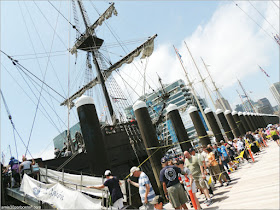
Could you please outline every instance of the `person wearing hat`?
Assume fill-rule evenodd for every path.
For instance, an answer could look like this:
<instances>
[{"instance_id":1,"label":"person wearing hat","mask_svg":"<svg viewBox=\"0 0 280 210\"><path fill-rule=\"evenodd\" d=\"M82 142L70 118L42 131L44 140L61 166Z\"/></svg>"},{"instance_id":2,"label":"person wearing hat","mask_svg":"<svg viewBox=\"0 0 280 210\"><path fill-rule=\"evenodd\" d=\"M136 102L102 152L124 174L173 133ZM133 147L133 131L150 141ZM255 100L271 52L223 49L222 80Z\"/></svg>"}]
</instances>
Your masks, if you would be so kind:
<instances>
[{"instance_id":1,"label":"person wearing hat","mask_svg":"<svg viewBox=\"0 0 280 210\"><path fill-rule=\"evenodd\" d=\"M154 198L150 203L154 205L154 209L161 209L162 210L163 209L163 205L164 199L160 196L158 195L154 197Z\"/></svg>"},{"instance_id":2,"label":"person wearing hat","mask_svg":"<svg viewBox=\"0 0 280 210\"><path fill-rule=\"evenodd\" d=\"M99 186L87 186L87 188L99 189L103 189L105 186L109 188L110 195L111 197L112 207L118 209L124 208L123 207L123 194L120 187L121 184L117 177L113 176L110 170L106 170L104 174L106 176L106 180L103 185Z\"/></svg>"},{"instance_id":3,"label":"person wearing hat","mask_svg":"<svg viewBox=\"0 0 280 210\"><path fill-rule=\"evenodd\" d=\"M187 196L178 178L179 173L184 175L186 173L183 171L181 171L181 169L173 165L168 165L168 161L164 156L161 160L162 168L163 168L160 172L160 180L162 183L164 192L166 197L170 202L175 209L181 209L181 207L184 209L188 209L186 205L187 200Z\"/></svg>"},{"instance_id":4,"label":"person wearing hat","mask_svg":"<svg viewBox=\"0 0 280 210\"><path fill-rule=\"evenodd\" d=\"M206 205L209 206L213 203L210 197L208 188L207 187L204 181L205 178L206 180L206 177L204 173L203 166L202 162L198 155L196 155L195 150L192 148L190 148L189 151L185 151L184 154L185 158L185 162L184 166L190 169L196 184L197 188L200 188L202 192L203 192L207 199L205 202Z\"/></svg>"},{"instance_id":5,"label":"person wearing hat","mask_svg":"<svg viewBox=\"0 0 280 210\"><path fill-rule=\"evenodd\" d=\"M142 171L137 167L135 166L130 169L130 176L139 177L138 179L138 183L134 182L129 179L126 181L132 185L139 188L139 194L141 198L141 202L142 202L145 209L153 209L153 205L150 202L154 199L155 195L155 193L152 186L148 176Z\"/></svg>"}]
</instances>

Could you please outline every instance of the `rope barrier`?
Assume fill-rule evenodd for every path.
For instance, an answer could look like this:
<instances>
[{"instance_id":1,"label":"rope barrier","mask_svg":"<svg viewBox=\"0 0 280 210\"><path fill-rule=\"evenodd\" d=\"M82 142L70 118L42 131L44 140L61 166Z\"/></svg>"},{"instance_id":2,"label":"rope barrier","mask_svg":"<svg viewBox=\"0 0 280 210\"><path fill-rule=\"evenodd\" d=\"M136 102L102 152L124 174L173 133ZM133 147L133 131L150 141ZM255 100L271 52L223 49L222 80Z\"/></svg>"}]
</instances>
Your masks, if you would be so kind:
<instances>
[{"instance_id":1,"label":"rope barrier","mask_svg":"<svg viewBox=\"0 0 280 210\"><path fill-rule=\"evenodd\" d=\"M154 155L160 148L161 147L157 148L158 149L154 152L152 153L154 154L152 154L147 158L139 165L138 164L138 169L140 167ZM123 179L125 180L131 175L129 174Z\"/></svg>"}]
</instances>

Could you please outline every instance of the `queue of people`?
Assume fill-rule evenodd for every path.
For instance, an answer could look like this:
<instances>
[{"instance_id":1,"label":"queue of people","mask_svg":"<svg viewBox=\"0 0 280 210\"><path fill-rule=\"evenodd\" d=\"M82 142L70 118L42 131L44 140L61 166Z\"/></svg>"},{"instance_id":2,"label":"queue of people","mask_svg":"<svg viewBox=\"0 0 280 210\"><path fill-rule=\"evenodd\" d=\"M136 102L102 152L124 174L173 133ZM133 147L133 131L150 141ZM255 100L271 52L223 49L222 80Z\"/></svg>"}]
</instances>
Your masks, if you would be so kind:
<instances>
[{"instance_id":1,"label":"queue of people","mask_svg":"<svg viewBox=\"0 0 280 210\"><path fill-rule=\"evenodd\" d=\"M128 179L127 182L138 188L142 204L141 209L163 209L163 205L165 201L169 201L174 209L188 209L187 205L188 201L192 207L195 205L197 209L202 209L201 205L196 195L199 190L205 197L204 205L209 206L213 204L214 189L213 186L207 177L211 176L215 185L218 181L220 187L226 186L230 185L231 180L229 175L235 170L238 170L239 162L246 160L251 163L251 157L248 151L250 150L256 155L265 147L267 146L266 141L270 140L275 142L280 147L279 138L280 124L263 129L259 129L254 132L247 132L245 136L234 139L229 139L226 143L222 140L214 144L205 145L198 148L191 148L183 153L181 157L171 159L164 156L160 159L162 167L159 179L162 184L165 198L155 194L148 176L140 168L135 166L130 169L130 176L138 177L138 183ZM123 202L123 194L121 190L121 183L117 177L112 175L111 170L106 170L104 174L106 176L106 180L103 185L97 186L88 186L88 188L101 189L108 187L110 194L110 204L113 209L121 209L124 207ZM9 165L3 168L2 173L7 173L10 169L13 180L10 187L18 187L22 176L26 173L30 175L32 172L32 167L35 163L35 160L30 161L23 155L21 163L12 156L10 160Z\"/></svg>"},{"instance_id":2,"label":"queue of people","mask_svg":"<svg viewBox=\"0 0 280 210\"><path fill-rule=\"evenodd\" d=\"M227 186L231 183L230 174L236 170L238 170L239 164L245 160L251 163L252 161L249 150L256 156L266 146L266 141L269 140L275 141L279 147L279 138L280 124L264 129L259 129L254 132L248 132L244 137L240 137L226 142L222 140L212 145L203 146L200 148L191 148L187 151L184 151L184 155L178 158L170 159L164 156L161 160L162 168L160 172L160 178L165 196L165 199L159 195L155 195L150 182L146 174L136 167L131 168L131 172L139 171L136 174L132 173L133 176L138 177L142 174L145 176L145 183L140 180L138 184L129 180L128 182L139 188L139 193L143 204L146 208L144 209L163 209L165 200L171 203L172 207L176 209L188 209L186 205L189 201L192 208L193 206L189 192L191 192L197 209L202 209L201 205L197 198L196 193L199 191L204 194L205 198L204 204L209 207L213 202L212 198L214 195L211 183L207 177L211 176L214 184L219 183L219 187ZM187 185L192 189L187 190ZM144 187L140 190L140 186Z\"/></svg>"},{"instance_id":3,"label":"queue of people","mask_svg":"<svg viewBox=\"0 0 280 210\"><path fill-rule=\"evenodd\" d=\"M32 161L26 160L28 159L24 156L22 156L22 162L19 161L12 156L10 159L9 163L7 166L3 166L2 170L2 174L6 177L9 177L10 173L12 178L11 180L7 179L6 180L7 183L3 183L8 187L16 188L20 186L20 181L25 173L33 177L37 175L38 174L33 173L33 167L31 166L35 165L35 162L33 158Z\"/></svg>"}]
</instances>

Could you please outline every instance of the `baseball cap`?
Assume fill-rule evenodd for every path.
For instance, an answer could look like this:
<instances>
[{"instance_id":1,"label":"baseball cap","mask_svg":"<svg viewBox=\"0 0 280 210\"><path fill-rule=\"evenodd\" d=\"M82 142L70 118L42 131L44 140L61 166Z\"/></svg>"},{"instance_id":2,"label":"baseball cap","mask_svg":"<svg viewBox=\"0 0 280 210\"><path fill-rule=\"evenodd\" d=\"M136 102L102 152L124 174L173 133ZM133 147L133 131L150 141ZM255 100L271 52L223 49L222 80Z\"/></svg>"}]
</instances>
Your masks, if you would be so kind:
<instances>
[{"instance_id":1,"label":"baseball cap","mask_svg":"<svg viewBox=\"0 0 280 210\"><path fill-rule=\"evenodd\" d=\"M150 203L150 204L154 204L152 205L157 204L158 204L162 202L163 204L164 201L162 197L158 195L157 196L156 195Z\"/></svg>"},{"instance_id":2,"label":"baseball cap","mask_svg":"<svg viewBox=\"0 0 280 210\"><path fill-rule=\"evenodd\" d=\"M106 170L104 174L105 176L109 176L111 173L111 171L110 170Z\"/></svg>"},{"instance_id":3,"label":"baseball cap","mask_svg":"<svg viewBox=\"0 0 280 210\"><path fill-rule=\"evenodd\" d=\"M161 163L164 163L168 161L169 160L165 157L162 157L161 159Z\"/></svg>"},{"instance_id":4,"label":"baseball cap","mask_svg":"<svg viewBox=\"0 0 280 210\"><path fill-rule=\"evenodd\" d=\"M130 169L130 176L133 176L133 173L136 171L140 171L140 169L138 167L134 166Z\"/></svg>"},{"instance_id":5,"label":"baseball cap","mask_svg":"<svg viewBox=\"0 0 280 210\"><path fill-rule=\"evenodd\" d=\"M220 143L223 143L225 141L221 140Z\"/></svg>"}]
</instances>

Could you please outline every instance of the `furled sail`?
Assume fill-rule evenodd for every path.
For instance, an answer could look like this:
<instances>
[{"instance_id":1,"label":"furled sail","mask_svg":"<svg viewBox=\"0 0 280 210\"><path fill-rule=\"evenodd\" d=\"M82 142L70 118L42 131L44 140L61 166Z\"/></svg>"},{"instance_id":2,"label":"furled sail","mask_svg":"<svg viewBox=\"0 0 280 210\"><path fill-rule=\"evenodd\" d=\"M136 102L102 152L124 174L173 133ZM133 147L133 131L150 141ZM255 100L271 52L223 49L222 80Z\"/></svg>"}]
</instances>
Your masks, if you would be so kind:
<instances>
[{"instance_id":1,"label":"furled sail","mask_svg":"<svg viewBox=\"0 0 280 210\"><path fill-rule=\"evenodd\" d=\"M117 11L114 6L114 3L112 3L110 7L98 18L94 24L91 24L93 25L88 28L91 30L95 30L97 27L102 25L105 19L108 19L113 16L112 15L113 13L116 17L118 15Z\"/></svg>"},{"instance_id":2,"label":"furled sail","mask_svg":"<svg viewBox=\"0 0 280 210\"><path fill-rule=\"evenodd\" d=\"M126 63L128 64L132 62L135 58L139 56L142 51L142 54L141 59L143 59L150 56L152 54L154 47L154 40L157 36L157 34L156 34L150 38L144 43L133 51L127 55L119 61L114 64L104 71L104 73L106 76L106 78L108 78L114 70L118 69L119 68L124 64Z\"/></svg>"},{"instance_id":3,"label":"furled sail","mask_svg":"<svg viewBox=\"0 0 280 210\"><path fill-rule=\"evenodd\" d=\"M151 37L144 43L138 47L133 51L111 66L106 70L102 73L105 75L105 80L111 75L113 71L121 67L125 63L129 64L130 63L137 57L142 53L141 59L148 57L153 53L154 47L154 40L157 36L157 34L155 34L155 35ZM101 84L96 76L93 80L84 86L69 98L60 104L61 106L70 104L71 109L74 105L72 101L81 96L82 96L85 91L93 87L97 84Z\"/></svg>"}]
</instances>

